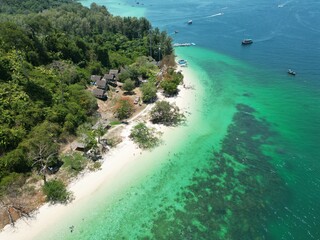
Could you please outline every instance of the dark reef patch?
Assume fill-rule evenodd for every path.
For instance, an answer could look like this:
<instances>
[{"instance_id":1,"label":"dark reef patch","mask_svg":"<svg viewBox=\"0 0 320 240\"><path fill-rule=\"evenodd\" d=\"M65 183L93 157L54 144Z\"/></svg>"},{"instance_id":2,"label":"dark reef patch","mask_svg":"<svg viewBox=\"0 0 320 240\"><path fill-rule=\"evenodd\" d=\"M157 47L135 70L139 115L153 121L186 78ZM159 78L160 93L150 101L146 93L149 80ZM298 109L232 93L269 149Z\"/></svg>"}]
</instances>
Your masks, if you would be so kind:
<instances>
[{"instance_id":1,"label":"dark reef patch","mask_svg":"<svg viewBox=\"0 0 320 240\"><path fill-rule=\"evenodd\" d=\"M151 232L152 236L145 237L145 239L240 239L271 239L267 227L268 222L273 217L272 212L276 210L288 199L289 193L283 181L271 163L271 158L262 152L262 145L272 145L270 139L275 133L270 130L270 124L264 119L260 119L254 116L255 110L248 105L238 104L236 113L233 118L233 123L229 126L227 134L222 143L221 151L213 151L212 156L208 161L208 166L204 169L196 169L192 178L192 184L187 187L177 196L176 201L185 207L177 209L172 206L159 211L153 222Z\"/></svg>"}]
</instances>

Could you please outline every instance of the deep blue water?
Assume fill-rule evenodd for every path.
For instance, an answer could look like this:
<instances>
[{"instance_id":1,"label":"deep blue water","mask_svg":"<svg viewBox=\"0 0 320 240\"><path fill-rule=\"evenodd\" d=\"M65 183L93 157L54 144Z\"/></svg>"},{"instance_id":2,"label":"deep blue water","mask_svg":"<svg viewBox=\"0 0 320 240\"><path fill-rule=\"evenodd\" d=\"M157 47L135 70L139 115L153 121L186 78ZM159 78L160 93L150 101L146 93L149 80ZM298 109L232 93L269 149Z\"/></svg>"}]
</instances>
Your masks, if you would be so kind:
<instances>
[{"instance_id":1,"label":"deep blue water","mask_svg":"<svg viewBox=\"0 0 320 240\"><path fill-rule=\"evenodd\" d=\"M238 1L190 1L168 1L169 5L163 1L152 1L152 4L146 13L147 17L151 20L154 25L166 30L171 33L178 29L179 34L172 35L177 42L185 41L188 42L194 42L203 47L229 55L268 70L280 74L288 68L292 68L296 70L303 79L307 79L318 84L319 77L320 35L320 2L311 0L303 1L251 1L246 0ZM253 38L254 44L247 48L241 48L240 43L243 38ZM193 19L193 26L185 24L188 19ZM283 7L279 7L282 3Z\"/></svg>"}]
</instances>

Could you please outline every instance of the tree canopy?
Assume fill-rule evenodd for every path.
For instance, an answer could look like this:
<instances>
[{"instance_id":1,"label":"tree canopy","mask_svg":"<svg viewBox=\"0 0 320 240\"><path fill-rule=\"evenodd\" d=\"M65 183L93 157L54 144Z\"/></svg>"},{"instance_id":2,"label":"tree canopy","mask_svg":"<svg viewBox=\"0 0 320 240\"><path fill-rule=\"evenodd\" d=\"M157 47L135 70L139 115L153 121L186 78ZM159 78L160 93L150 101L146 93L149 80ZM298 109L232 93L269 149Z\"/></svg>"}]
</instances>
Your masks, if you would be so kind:
<instances>
[{"instance_id":1,"label":"tree canopy","mask_svg":"<svg viewBox=\"0 0 320 240\"><path fill-rule=\"evenodd\" d=\"M154 81L150 81L148 82L143 84L141 88L142 94L142 100L145 102L151 102L155 101L157 97L156 92L157 94L157 89Z\"/></svg>"},{"instance_id":2,"label":"tree canopy","mask_svg":"<svg viewBox=\"0 0 320 240\"><path fill-rule=\"evenodd\" d=\"M46 1L28 0L23 1L13 0L0 0L0 152L0 186L3 178L14 173L21 175L30 173L34 169L45 176L48 166L60 160L57 152L61 144L65 142L68 135L76 134L78 127L91 120L97 109L97 101L87 89L92 74L103 74L114 68L129 66L130 73L129 77L137 83L139 76L145 77L149 75L153 68L150 59L159 57L158 49L161 44L161 56L172 53L171 39L166 33L152 27L147 18L125 17L112 16L106 8L93 3L89 8L85 7L73 0L50 0ZM123 120L132 114L131 104L125 101L120 104L118 115ZM144 100L149 101L155 98L155 85L150 84L149 90L144 93ZM150 39L152 44L150 53Z\"/></svg>"},{"instance_id":3,"label":"tree canopy","mask_svg":"<svg viewBox=\"0 0 320 240\"><path fill-rule=\"evenodd\" d=\"M184 114L180 113L180 109L177 106L173 105L166 101L158 101L153 108L150 113L151 117L151 121L154 123L166 125L168 126L177 125L185 121L185 117Z\"/></svg>"},{"instance_id":4,"label":"tree canopy","mask_svg":"<svg viewBox=\"0 0 320 240\"><path fill-rule=\"evenodd\" d=\"M131 92L135 87L135 82L130 79L126 79L123 85L123 90L127 92Z\"/></svg>"},{"instance_id":5,"label":"tree canopy","mask_svg":"<svg viewBox=\"0 0 320 240\"><path fill-rule=\"evenodd\" d=\"M18 13L25 13L23 14L34 12L39 12L44 10L47 9L61 5L65 3L71 3L75 1L71 0L48 0L44 1L32 0L22 0L24 1L16 0L0 0L0 13L7 13L11 14Z\"/></svg>"},{"instance_id":6,"label":"tree canopy","mask_svg":"<svg viewBox=\"0 0 320 240\"><path fill-rule=\"evenodd\" d=\"M133 114L134 110L133 104L129 98L123 97L118 102L115 108L116 109L115 112L116 117L121 120L127 119Z\"/></svg>"},{"instance_id":7,"label":"tree canopy","mask_svg":"<svg viewBox=\"0 0 320 240\"><path fill-rule=\"evenodd\" d=\"M169 69L168 73L164 76L164 80L161 82L161 86L164 91L164 94L168 96L172 96L177 94L178 92L178 85L182 83L183 81L183 76L180 72L176 72L172 69Z\"/></svg>"},{"instance_id":8,"label":"tree canopy","mask_svg":"<svg viewBox=\"0 0 320 240\"><path fill-rule=\"evenodd\" d=\"M145 149L150 149L155 147L159 145L161 141L160 140L160 133L158 132L153 128L149 128L143 123L137 123L139 124L135 125L131 131L130 138L142 148Z\"/></svg>"},{"instance_id":9,"label":"tree canopy","mask_svg":"<svg viewBox=\"0 0 320 240\"><path fill-rule=\"evenodd\" d=\"M71 200L71 193L68 191L67 190L65 184L60 180L50 180L52 181L48 181L43 187L43 190L45 194L47 197L47 201L53 203L65 203Z\"/></svg>"}]
</instances>

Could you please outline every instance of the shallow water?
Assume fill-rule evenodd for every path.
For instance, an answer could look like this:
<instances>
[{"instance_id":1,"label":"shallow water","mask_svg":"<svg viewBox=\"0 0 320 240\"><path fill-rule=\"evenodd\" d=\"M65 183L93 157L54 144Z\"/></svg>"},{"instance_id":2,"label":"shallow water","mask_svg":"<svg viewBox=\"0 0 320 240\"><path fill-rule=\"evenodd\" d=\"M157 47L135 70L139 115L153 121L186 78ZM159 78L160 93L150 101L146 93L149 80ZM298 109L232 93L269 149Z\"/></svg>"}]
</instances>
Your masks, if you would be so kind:
<instances>
[{"instance_id":1,"label":"shallow water","mask_svg":"<svg viewBox=\"0 0 320 240\"><path fill-rule=\"evenodd\" d=\"M197 115L184 129L171 137L168 144L141 156L147 160L155 162L146 172L138 172L114 190L112 197L102 187L91 197L82 202L83 207L67 217L45 234L48 239L90 239L320 239L320 164L319 160L320 120L320 76L319 72L320 40L320 4L316 1L260 1L258 5L251 0L235 1L191 1L187 0L140 2L138 6L135 1L96 1L100 4L109 4L111 13L124 15L147 16L154 25L171 33L175 42L195 42L197 47L177 48L178 57L188 60L190 66L197 76L195 84L202 86L197 96ZM242 38L251 38L255 41L251 46L241 47ZM293 68L298 74L294 77L287 75L286 68ZM75 231L70 233L68 225L75 225ZM190 19L194 20L191 26L185 23Z\"/></svg>"}]
</instances>

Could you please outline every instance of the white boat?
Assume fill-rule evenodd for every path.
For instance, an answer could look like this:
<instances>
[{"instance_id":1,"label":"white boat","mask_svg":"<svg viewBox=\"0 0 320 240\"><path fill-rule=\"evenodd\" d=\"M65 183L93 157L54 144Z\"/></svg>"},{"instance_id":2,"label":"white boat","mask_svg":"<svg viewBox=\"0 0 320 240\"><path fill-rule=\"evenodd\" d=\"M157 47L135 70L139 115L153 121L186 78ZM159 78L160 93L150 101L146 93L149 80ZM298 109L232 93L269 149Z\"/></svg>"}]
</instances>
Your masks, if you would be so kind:
<instances>
[{"instance_id":1,"label":"white boat","mask_svg":"<svg viewBox=\"0 0 320 240\"><path fill-rule=\"evenodd\" d=\"M190 25L194 22L191 20L189 20L188 23Z\"/></svg>"},{"instance_id":2,"label":"white boat","mask_svg":"<svg viewBox=\"0 0 320 240\"><path fill-rule=\"evenodd\" d=\"M242 45L249 45L253 43L253 40L251 39L245 39L242 41Z\"/></svg>"},{"instance_id":3,"label":"white boat","mask_svg":"<svg viewBox=\"0 0 320 240\"><path fill-rule=\"evenodd\" d=\"M174 42L173 47L181 47L190 46L194 46L197 44L193 43L175 43Z\"/></svg>"},{"instance_id":4,"label":"white boat","mask_svg":"<svg viewBox=\"0 0 320 240\"><path fill-rule=\"evenodd\" d=\"M296 72L291 69L288 69L288 74L295 76L296 74Z\"/></svg>"},{"instance_id":5,"label":"white boat","mask_svg":"<svg viewBox=\"0 0 320 240\"><path fill-rule=\"evenodd\" d=\"M180 64L186 64L188 62L186 60L182 59L177 62Z\"/></svg>"}]
</instances>

